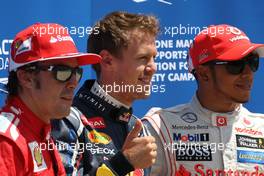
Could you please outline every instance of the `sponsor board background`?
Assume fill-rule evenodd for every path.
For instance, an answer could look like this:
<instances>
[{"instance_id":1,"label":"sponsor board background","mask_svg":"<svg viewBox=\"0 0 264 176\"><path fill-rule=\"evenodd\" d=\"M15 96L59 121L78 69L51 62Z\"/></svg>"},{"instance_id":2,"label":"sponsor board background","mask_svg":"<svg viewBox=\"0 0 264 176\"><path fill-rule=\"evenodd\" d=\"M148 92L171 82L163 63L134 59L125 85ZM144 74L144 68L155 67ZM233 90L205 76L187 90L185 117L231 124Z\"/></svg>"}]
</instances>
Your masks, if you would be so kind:
<instances>
[{"instance_id":1,"label":"sponsor board background","mask_svg":"<svg viewBox=\"0 0 264 176\"><path fill-rule=\"evenodd\" d=\"M9 49L11 41L17 32L36 22L53 22L61 24L68 27L75 27L76 31L80 27L91 27L95 22L109 12L116 10L121 10L131 12L152 14L156 16L160 19L161 27L161 34L157 41L159 55L156 59L158 66L158 71L153 80L153 84L156 88L154 91L149 99L135 102L134 107L134 113L140 117L151 107L156 106L164 108L189 101L196 89L196 82L187 72L185 62L188 48L194 36L205 27L211 24L218 24L225 23L233 25L241 29L256 43L264 42L264 23L262 18L264 14L263 8L264 2L260 0L251 1L247 0L242 1L238 0L155 0L96 0L92 1L78 0L74 2L69 0L61 1L63 0L51 1L53 0L39 1L35 0L21 1L16 0L14 1L3 1L0 8L2 13L0 35L0 107L4 102L6 94L4 90L4 85L6 81L8 65ZM261 60L259 70L255 75L255 81L250 102L245 105L252 111L264 113L262 100L264 96L262 92L264 88L264 67L263 60ZM79 50L85 53L86 45L86 41L88 34L84 34L81 29L78 33L71 35L76 43ZM94 78L95 74L89 67L85 67L85 71L84 78ZM81 83L86 79L82 79Z\"/></svg>"}]
</instances>

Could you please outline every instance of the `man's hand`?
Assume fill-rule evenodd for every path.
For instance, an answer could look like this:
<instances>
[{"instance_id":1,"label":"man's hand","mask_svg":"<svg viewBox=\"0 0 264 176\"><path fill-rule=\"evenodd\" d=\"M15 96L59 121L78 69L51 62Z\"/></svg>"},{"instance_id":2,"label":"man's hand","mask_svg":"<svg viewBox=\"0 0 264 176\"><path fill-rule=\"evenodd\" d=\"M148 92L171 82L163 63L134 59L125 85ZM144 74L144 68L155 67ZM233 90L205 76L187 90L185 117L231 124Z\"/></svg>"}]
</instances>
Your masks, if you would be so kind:
<instances>
[{"instance_id":1,"label":"man's hand","mask_svg":"<svg viewBox=\"0 0 264 176\"><path fill-rule=\"evenodd\" d=\"M133 165L135 169L139 168L143 169L148 167L155 163L156 158L157 154L156 149L157 151L157 146L155 142L155 138L151 136L140 137L137 135L141 132L143 124L142 123L138 118L137 120L134 127L130 132L127 137L123 146L122 151L124 155L130 163L131 164Z\"/></svg>"}]
</instances>

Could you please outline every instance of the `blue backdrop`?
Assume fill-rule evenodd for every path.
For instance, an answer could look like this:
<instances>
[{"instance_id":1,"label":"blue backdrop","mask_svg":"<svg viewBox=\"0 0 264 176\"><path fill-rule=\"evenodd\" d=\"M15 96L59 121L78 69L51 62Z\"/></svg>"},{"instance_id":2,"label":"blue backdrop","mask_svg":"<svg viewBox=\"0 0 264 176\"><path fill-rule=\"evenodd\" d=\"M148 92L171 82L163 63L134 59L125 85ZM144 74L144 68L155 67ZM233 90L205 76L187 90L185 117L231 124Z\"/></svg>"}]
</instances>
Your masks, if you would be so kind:
<instances>
[{"instance_id":1,"label":"blue backdrop","mask_svg":"<svg viewBox=\"0 0 264 176\"><path fill-rule=\"evenodd\" d=\"M0 9L2 13L0 35L0 106L4 105L5 95L4 85L7 81L7 75L9 51L10 44L16 33L28 26L36 22L53 22L61 24L77 31L71 34L76 43L79 50L85 52L87 36L90 33L83 30L92 26L95 22L106 14L112 11L117 10L139 13L153 14L159 18L161 25L161 33L157 41L158 55L156 59L158 70L153 79L153 84L156 88L149 99L135 102L134 107L136 115L141 116L151 107L155 106L162 107L167 107L186 102L193 96L196 88L196 83L191 75L187 73L186 62L187 50L194 36L205 27L212 24L220 24L224 23L233 25L241 29L250 37L253 42L258 43L264 42L264 22L262 17L264 16L264 2L261 0L194 0L96 0L92 1L82 0L73 1L65 0L53 0L40 1L34 0L20 1L17 0L13 1L3 1ZM255 81L250 102L246 104L249 110L257 112L264 113L264 107L262 101L264 97L262 93L264 86L263 82L264 68L263 60L261 60L260 70L255 74ZM95 77L89 66L85 68L85 78Z\"/></svg>"}]
</instances>

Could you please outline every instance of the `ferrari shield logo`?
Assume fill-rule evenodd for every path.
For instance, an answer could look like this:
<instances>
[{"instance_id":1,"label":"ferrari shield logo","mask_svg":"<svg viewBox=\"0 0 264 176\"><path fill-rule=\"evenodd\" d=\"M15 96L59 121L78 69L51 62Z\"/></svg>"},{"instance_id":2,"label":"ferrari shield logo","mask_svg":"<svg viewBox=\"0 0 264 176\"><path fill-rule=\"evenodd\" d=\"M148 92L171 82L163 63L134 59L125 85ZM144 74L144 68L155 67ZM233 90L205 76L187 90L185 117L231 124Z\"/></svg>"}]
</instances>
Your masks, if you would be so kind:
<instances>
[{"instance_id":1,"label":"ferrari shield logo","mask_svg":"<svg viewBox=\"0 0 264 176\"><path fill-rule=\"evenodd\" d=\"M42 152L37 142L35 141L28 143L29 148L30 148L32 159L34 166L34 173L36 173L44 170L47 169L47 166L43 157Z\"/></svg>"}]
</instances>

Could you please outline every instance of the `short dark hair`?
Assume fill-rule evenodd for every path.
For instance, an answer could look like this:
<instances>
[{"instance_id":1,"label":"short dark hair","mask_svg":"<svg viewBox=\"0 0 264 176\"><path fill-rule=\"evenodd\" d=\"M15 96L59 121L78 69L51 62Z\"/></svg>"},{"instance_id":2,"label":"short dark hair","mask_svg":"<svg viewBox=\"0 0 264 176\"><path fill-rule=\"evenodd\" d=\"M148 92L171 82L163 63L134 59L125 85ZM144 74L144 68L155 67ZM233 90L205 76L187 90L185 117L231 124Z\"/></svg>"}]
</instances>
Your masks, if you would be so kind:
<instances>
[{"instance_id":1,"label":"short dark hair","mask_svg":"<svg viewBox=\"0 0 264 176\"><path fill-rule=\"evenodd\" d=\"M123 48L127 48L129 41L128 33L134 29L138 29L143 31L156 37L159 31L159 23L156 17L151 15L135 14L120 11L116 11L111 13L107 15L101 20L96 23L93 29L93 31L90 35L87 41L87 52L99 54L104 49L108 51L112 54L116 56L120 55ZM96 64L91 67L96 71L97 77L100 75L100 64Z\"/></svg>"},{"instance_id":2,"label":"short dark hair","mask_svg":"<svg viewBox=\"0 0 264 176\"><path fill-rule=\"evenodd\" d=\"M9 74L8 78L8 82L6 86L6 88L8 92L8 97L15 96L19 95L18 94L18 90L20 86L17 76L16 71L11 71Z\"/></svg>"}]
</instances>

